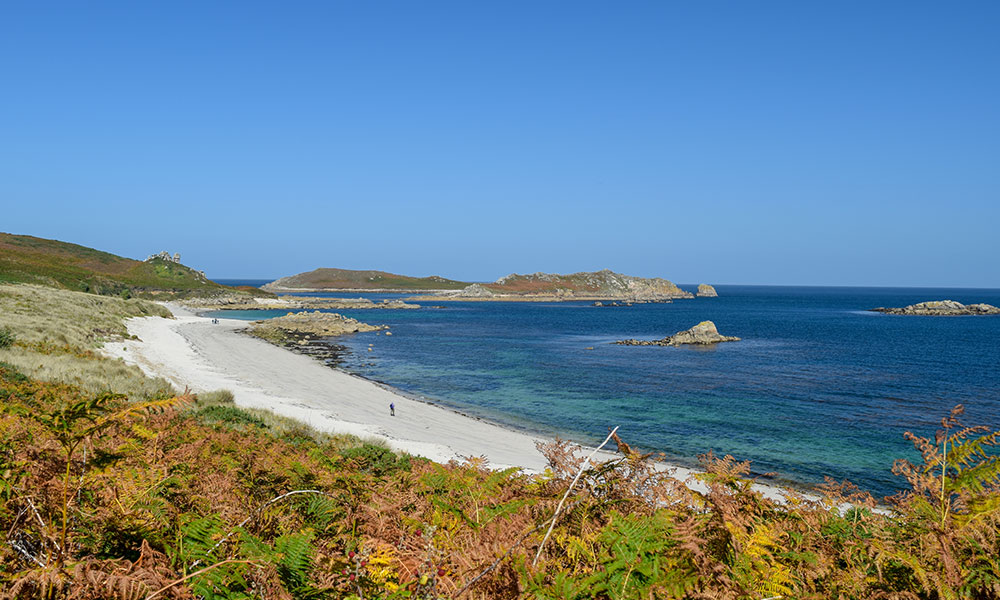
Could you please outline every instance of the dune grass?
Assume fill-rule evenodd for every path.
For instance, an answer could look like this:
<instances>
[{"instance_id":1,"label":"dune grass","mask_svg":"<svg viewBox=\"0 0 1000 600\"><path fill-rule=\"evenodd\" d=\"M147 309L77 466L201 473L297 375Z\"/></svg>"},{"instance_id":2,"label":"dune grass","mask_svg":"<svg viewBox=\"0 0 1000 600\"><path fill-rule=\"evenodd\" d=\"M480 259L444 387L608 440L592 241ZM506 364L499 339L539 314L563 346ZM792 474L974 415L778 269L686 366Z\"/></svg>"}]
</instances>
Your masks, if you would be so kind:
<instances>
[{"instance_id":1,"label":"dune grass","mask_svg":"<svg viewBox=\"0 0 1000 600\"><path fill-rule=\"evenodd\" d=\"M125 320L132 317L151 316L171 318L171 312L161 305L141 299L124 300L120 297L102 296L35 285L0 285L0 328L9 328L21 343L44 343L83 349L99 348L104 342L128 337Z\"/></svg>"},{"instance_id":2,"label":"dune grass","mask_svg":"<svg viewBox=\"0 0 1000 600\"><path fill-rule=\"evenodd\" d=\"M230 390L222 389L197 394L185 411L204 425L245 430L254 429L285 441L290 442L306 440L340 450L358 447L368 444L378 443L387 448L385 441L373 442L369 440L362 440L352 435L321 432L300 421L280 415L265 409L242 407L236 405L234 394Z\"/></svg>"},{"instance_id":3,"label":"dune grass","mask_svg":"<svg viewBox=\"0 0 1000 600\"><path fill-rule=\"evenodd\" d=\"M25 374L43 381L71 384L88 393L110 391L141 400L172 395L175 391L165 379L148 377L139 368L105 356L97 350L106 342L129 338L125 320L132 317L151 316L171 318L171 312L164 307L149 301L97 295L26 284L0 284L0 331L5 331L12 342L0 347L0 360L15 366Z\"/></svg>"}]
</instances>

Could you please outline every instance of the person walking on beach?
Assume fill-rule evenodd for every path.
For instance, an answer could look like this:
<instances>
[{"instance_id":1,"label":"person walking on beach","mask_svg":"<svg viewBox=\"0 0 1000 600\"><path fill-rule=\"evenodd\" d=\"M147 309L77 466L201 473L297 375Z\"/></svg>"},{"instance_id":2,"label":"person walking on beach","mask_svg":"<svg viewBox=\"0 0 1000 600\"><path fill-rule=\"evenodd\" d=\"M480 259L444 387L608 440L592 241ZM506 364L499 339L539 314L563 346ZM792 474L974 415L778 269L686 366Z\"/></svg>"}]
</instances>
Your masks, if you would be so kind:
<instances>
[{"instance_id":1,"label":"person walking on beach","mask_svg":"<svg viewBox=\"0 0 1000 600\"><path fill-rule=\"evenodd\" d=\"M394 416L395 414L395 408L394 403L390 403L390 407L389 405L390 411L390 416Z\"/></svg>"}]
</instances>

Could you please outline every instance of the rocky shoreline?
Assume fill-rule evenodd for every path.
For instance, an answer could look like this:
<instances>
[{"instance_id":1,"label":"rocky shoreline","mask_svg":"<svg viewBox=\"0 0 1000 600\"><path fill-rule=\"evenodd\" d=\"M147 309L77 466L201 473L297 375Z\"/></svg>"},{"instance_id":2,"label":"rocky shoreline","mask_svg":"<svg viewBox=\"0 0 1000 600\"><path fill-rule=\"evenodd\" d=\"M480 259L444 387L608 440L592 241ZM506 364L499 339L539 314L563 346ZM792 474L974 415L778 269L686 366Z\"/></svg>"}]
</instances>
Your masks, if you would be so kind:
<instances>
[{"instance_id":1,"label":"rocky shoreline","mask_svg":"<svg viewBox=\"0 0 1000 600\"><path fill-rule=\"evenodd\" d=\"M678 332L672 336L668 336L658 340L648 340L628 339L614 342L618 345L643 346L669 346L692 345L710 345L718 343L740 341L740 337L730 336L724 336L719 333L713 321L704 321L689 329Z\"/></svg>"},{"instance_id":2,"label":"rocky shoreline","mask_svg":"<svg viewBox=\"0 0 1000 600\"><path fill-rule=\"evenodd\" d=\"M895 315L936 316L961 316L984 315L1000 315L1000 307L982 303L965 305L954 300L940 300L923 302L899 308L895 307L880 307L871 309L869 311Z\"/></svg>"},{"instance_id":3,"label":"rocky shoreline","mask_svg":"<svg viewBox=\"0 0 1000 600\"><path fill-rule=\"evenodd\" d=\"M598 307L629 307L638 304L661 303L671 303L674 301L670 299L649 300L635 299L630 299L628 300L602 301L595 301L591 306Z\"/></svg>"},{"instance_id":4,"label":"rocky shoreline","mask_svg":"<svg viewBox=\"0 0 1000 600\"><path fill-rule=\"evenodd\" d=\"M283 296L276 298L248 298L244 296L231 295L222 297L190 299L182 303L189 308L199 310L330 310L419 309L420 305L397 300L384 300L377 302L364 298L332 298Z\"/></svg>"}]
</instances>

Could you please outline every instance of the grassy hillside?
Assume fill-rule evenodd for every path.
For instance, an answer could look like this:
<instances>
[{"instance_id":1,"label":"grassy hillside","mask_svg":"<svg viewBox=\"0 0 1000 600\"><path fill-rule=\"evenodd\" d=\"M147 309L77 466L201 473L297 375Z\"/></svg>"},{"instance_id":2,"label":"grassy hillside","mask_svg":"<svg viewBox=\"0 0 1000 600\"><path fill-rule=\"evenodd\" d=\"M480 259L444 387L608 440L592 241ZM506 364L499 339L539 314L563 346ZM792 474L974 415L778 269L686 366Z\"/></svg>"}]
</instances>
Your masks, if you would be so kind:
<instances>
[{"instance_id":1,"label":"grassy hillside","mask_svg":"<svg viewBox=\"0 0 1000 600\"><path fill-rule=\"evenodd\" d=\"M455 290L464 288L468 283L451 280L436 276L419 278L372 270L361 271L332 268L320 268L312 271L282 278L264 286L264 290L297 289L339 289L360 290L375 289L412 290Z\"/></svg>"},{"instance_id":2,"label":"grassy hillside","mask_svg":"<svg viewBox=\"0 0 1000 600\"><path fill-rule=\"evenodd\" d=\"M107 295L116 295L126 291L133 294L154 295L192 295L217 293L229 289L209 280L199 272L184 265L156 258L146 263L75 244L29 236L0 233L0 282L32 283Z\"/></svg>"}]
</instances>

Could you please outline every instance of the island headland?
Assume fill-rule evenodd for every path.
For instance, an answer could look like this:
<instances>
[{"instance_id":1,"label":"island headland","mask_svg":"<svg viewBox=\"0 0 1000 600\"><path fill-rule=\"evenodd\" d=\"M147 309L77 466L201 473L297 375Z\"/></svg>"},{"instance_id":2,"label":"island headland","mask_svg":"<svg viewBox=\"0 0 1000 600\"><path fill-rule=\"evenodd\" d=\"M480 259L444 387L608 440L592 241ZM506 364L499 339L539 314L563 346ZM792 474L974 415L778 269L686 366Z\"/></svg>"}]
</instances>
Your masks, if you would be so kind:
<instances>
[{"instance_id":1,"label":"island headland","mask_svg":"<svg viewBox=\"0 0 1000 600\"><path fill-rule=\"evenodd\" d=\"M644 302L694 298L694 294L682 289L669 280L661 278L645 278L626 275L605 269L600 271L565 274L536 273L530 274L510 274L491 283L474 283L459 290L439 293L435 295L409 298L414 301L439 300L482 301L621 301Z\"/></svg>"},{"instance_id":2,"label":"island headland","mask_svg":"<svg viewBox=\"0 0 1000 600\"><path fill-rule=\"evenodd\" d=\"M355 292L428 292L464 289L470 283L451 280L434 275L426 277L414 277L375 270L353 270L334 268L319 268L315 270L281 278L264 285L261 289L271 292L327 292L332 291Z\"/></svg>"}]
</instances>

